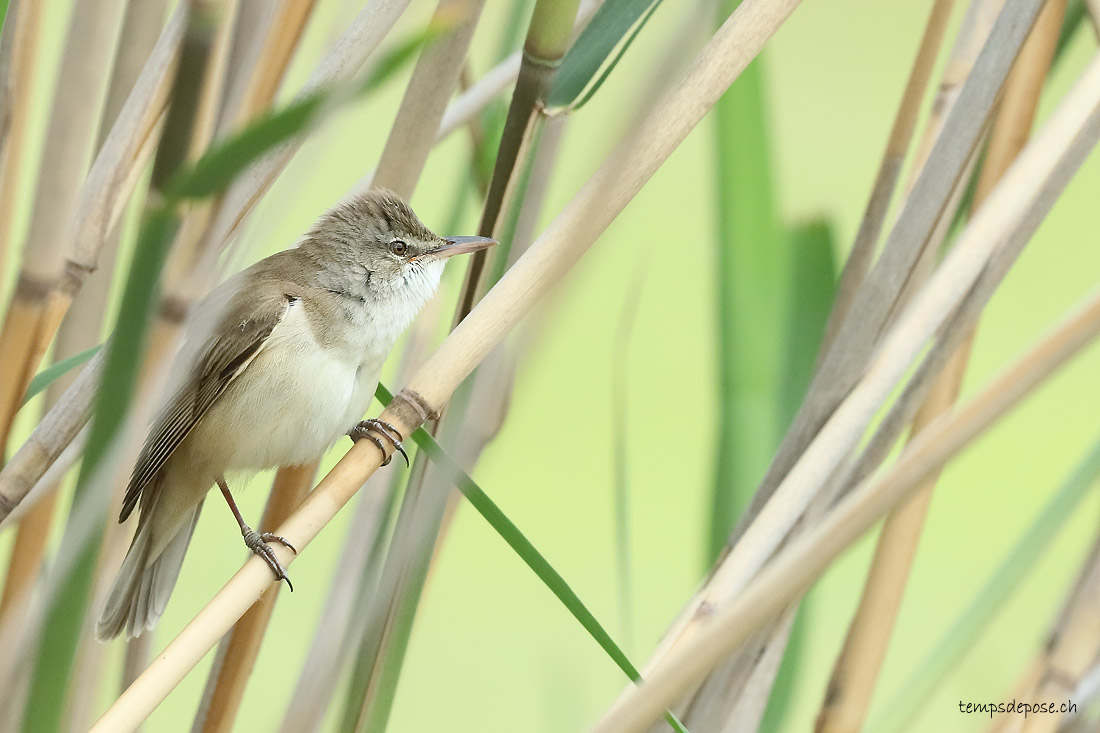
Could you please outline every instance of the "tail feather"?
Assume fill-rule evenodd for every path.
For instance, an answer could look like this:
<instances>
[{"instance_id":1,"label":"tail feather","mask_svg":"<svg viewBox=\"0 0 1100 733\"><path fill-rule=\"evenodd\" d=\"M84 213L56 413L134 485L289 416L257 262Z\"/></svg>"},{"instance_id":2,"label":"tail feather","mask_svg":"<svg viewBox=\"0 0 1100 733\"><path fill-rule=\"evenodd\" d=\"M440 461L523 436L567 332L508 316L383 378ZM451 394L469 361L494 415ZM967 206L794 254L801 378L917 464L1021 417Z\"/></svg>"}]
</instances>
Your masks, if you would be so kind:
<instances>
[{"instance_id":1,"label":"tail feather","mask_svg":"<svg viewBox=\"0 0 1100 733\"><path fill-rule=\"evenodd\" d=\"M194 510L189 520L182 525L158 556L150 557L152 550L151 522L141 522L116 578L96 628L97 639L104 641L114 638L125 630L127 638L133 638L153 628L165 609L172 590L176 582L202 507L201 502Z\"/></svg>"}]
</instances>

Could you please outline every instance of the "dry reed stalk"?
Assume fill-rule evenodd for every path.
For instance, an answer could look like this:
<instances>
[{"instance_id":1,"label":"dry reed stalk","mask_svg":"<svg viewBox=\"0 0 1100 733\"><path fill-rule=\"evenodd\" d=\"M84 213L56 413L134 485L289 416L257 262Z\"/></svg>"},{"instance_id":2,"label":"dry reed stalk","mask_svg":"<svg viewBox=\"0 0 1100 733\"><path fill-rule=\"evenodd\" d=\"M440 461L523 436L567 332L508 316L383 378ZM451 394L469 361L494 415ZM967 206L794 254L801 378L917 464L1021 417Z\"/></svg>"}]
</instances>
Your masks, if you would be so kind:
<instances>
[{"instance_id":1,"label":"dry reed stalk","mask_svg":"<svg viewBox=\"0 0 1100 733\"><path fill-rule=\"evenodd\" d=\"M269 107L274 99L315 4L317 0L282 0L272 11L272 16L262 37L262 42L245 87L239 100L233 100L233 107L226 110L230 114L235 114L237 124L241 124L251 119L260 111Z\"/></svg>"},{"instance_id":2,"label":"dry reed stalk","mask_svg":"<svg viewBox=\"0 0 1100 733\"><path fill-rule=\"evenodd\" d=\"M77 435L64 449L59 457L52 463L50 467L32 487L23 501L16 505L15 509L0 521L0 532L18 524L34 505L45 498L51 490L55 490L68 472L82 455L87 438L88 431L85 426Z\"/></svg>"},{"instance_id":3,"label":"dry reed stalk","mask_svg":"<svg viewBox=\"0 0 1100 733\"><path fill-rule=\"evenodd\" d=\"M751 522L671 628L643 671L643 676L704 623L711 609L724 606L777 548L814 495L836 469L868 423L872 406L852 398L868 395L855 387L866 369L897 296L941 219L941 215L972 155L1002 84L1043 0L1011 0L997 20L960 95L960 102L954 105L876 265L857 296L852 312L860 314L842 325L827 356L822 360L795 421L782 443L742 523ZM976 235L971 231L973 251L960 255L957 246L951 257L973 257L968 270L942 274L941 284L958 277L951 300L940 303L935 320L945 319L972 284L989 256L994 242ZM1051 177L1051 186L1061 185L1060 178L1033 158L1031 163ZM827 436L828 425L845 436L841 442ZM1018 217L1024 209L1014 211L1022 230L1032 222ZM887 395L875 389L879 407ZM1061 143L1055 137L1046 144L1056 147ZM925 305L932 306L935 301L925 297ZM889 381L902 377L898 370Z\"/></svg>"},{"instance_id":4,"label":"dry reed stalk","mask_svg":"<svg viewBox=\"0 0 1100 733\"><path fill-rule=\"evenodd\" d=\"M861 599L834 668L815 729L824 732L859 730L863 724L899 610L931 498L939 473L934 471L903 506L887 518L880 534ZM1050 67L1065 12L1066 0L1048 0L1006 83L1006 86L975 195L974 208L978 208L1027 142L1046 75ZM973 330L948 363L915 417L910 440L952 407L957 400L973 342Z\"/></svg>"},{"instance_id":5,"label":"dry reed stalk","mask_svg":"<svg viewBox=\"0 0 1100 733\"><path fill-rule=\"evenodd\" d=\"M404 197L410 198L433 145L433 137L445 112L448 100L456 88L472 37L483 8L484 0L440 0L431 20L432 25L449 28L445 35L427 46L420 54L374 174L373 185L392 189Z\"/></svg>"},{"instance_id":6,"label":"dry reed stalk","mask_svg":"<svg viewBox=\"0 0 1100 733\"><path fill-rule=\"evenodd\" d=\"M74 7L49 118L30 223L24 246L24 258L15 293L0 334L0 348L6 356L0 371L0 449L6 446L11 427L25 391L73 297L64 261L69 223L76 212L79 193L94 149L95 124L102 108L126 0L87 0Z\"/></svg>"},{"instance_id":7,"label":"dry reed stalk","mask_svg":"<svg viewBox=\"0 0 1100 733\"><path fill-rule=\"evenodd\" d=\"M0 180L0 282L6 281L6 269L9 256L9 244L15 236L15 213L18 209L19 195L23 185L23 171L29 146L27 140L30 113L33 107L32 98L36 93L33 82L33 72L37 65L36 60L40 38L40 29L44 3L33 0L15 0L8 8L15 11L10 66L11 78L7 80L6 106L11 110L4 141L3 167Z\"/></svg>"},{"instance_id":8,"label":"dry reed stalk","mask_svg":"<svg viewBox=\"0 0 1100 733\"><path fill-rule=\"evenodd\" d=\"M671 154L795 8L799 0L745 0L704 48L676 87L651 108L635 134L627 137L554 222L414 375L407 386L381 416L406 434L438 410L458 385L534 304L560 279ZM150 666L98 721L93 731L132 731L271 584L270 569L259 560L250 560L158 656ZM278 530L299 548L306 547L386 457L370 441L359 441ZM292 562L289 552L274 549L284 564Z\"/></svg>"},{"instance_id":9,"label":"dry reed stalk","mask_svg":"<svg viewBox=\"0 0 1100 733\"><path fill-rule=\"evenodd\" d=\"M165 0L150 2L128 2L121 32L118 57L115 62L99 126L97 147L102 146L107 133L118 116L156 41L164 16ZM0 602L0 615L4 614L13 598L28 597L30 587L39 575L57 498L57 486L41 501L19 526ZM114 257L114 247L107 246L105 272L92 279L93 287L83 289L73 298L78 307L60 324L55 359L60 360L88 349L99 342L109 296ZM75 379L76 374L66 374L51 384L46 393L46 410L52 408Z\"/></svg>"},{"instance_id":10,"label":"dry reed stalk","mask_svg":"<svg viewBox=\"0 0 1100 733\"><path fill-rule=\"evenodd\" d=\"M266 592L241 618L221 643L214 671L209 677L194 729L203 733L227 733L232 730L248 679L251 673L279 593L279 587ZM298 506L308 493L318 467L316 463L310 465L279 468L259 528L280 526Z\"/></svg>"},{"instance_id":11,"label":"dry reed stalk","mask_svg":"<svg viewBox=\"0 0 1100 733\"><path fill-rule=\"evenodd\" d=\"M1092 22L1093 29L1099 40L1100 38L1100 0L1085 0L1086 9Z\"/></svg>"},{"instance_id":12,"label":"dry reed stalk","mask_svg":"<svg viewBox=\"0 0 1100 733\"><path fill-rule=\"evenodd\" d=\"M178 61L179 45L185 23L185 13L181 7L170 19L101 148L84 185L74 227L75 239L66 272L70 275L87 273L97 269L101 251L122 210L123 205L156 145L159 127ZM102 370L102 357L98 357L84 369L84 376L52 409L0 473L0 522L4 519L45 472L88 420L95 387Z\"/></svg>"},{"instance_id":13,"label":"dry reed stalk","mask_svg":"<svg viewBox=\"0 0 1100 733\"><path fill-rule=\"evenodd\" d=\"M306 94L320 87L351 78L384 39L409 3L409 0L376 0L366 5L314 71L299 96ZM272 150L236 179L223 196L223 202L211 223L208 234L210 251L219 254L237 230L240 224L300 147L301 137Z\"/></svg>"},{"instance_id":14,"label":"dry reed stalk","mask_svg":"<svg viewBox=\"0 0 1100 733\"><path fill-rule=\"evenodd\" d=\"M18 0L13 0L8 4L0 39L0 177L2 177L2 171L5 157L7 136L11 123L11 108L12 80L11 65L15 41L15 32L17 25L16 17L19 4Z\"/></svg>"},{"instance_id":15,"label":"dry reed stalk","mask_svg":"<svg viewBox=\"0 0 1100 733\"><path fill-rule=\"evenodd\" d=\"M0 471L0 522L5 519L34 486L86 423L91 414L93 401L104 366L105 354L101 351L92 358L55 407L49 411L30 436Z\"/></svg>"},{"instance_id":16,"label":"dry reed stalk","mask_svg":"<svg viewBox=\"0 0 1100 733\"><path fill-rule=\"evenodd\" d=\"M955 0L936 0L930 13L880 164L865 211L839 282L833 309L829 317L820 354L824 354L848 312L856 292L869 270L901 169L915 129L921 105Z\"/></svg>"},{"instance_id":17,"label":"dry reed stalk","mask_svg":"<svg viewBox=\"0 0 1100 733\"><path fill-rule=\"evenodd\" d=\"M1005 0L977 0L969 5L940 80L930 115L915 152L911 173L904 192L901 216L895 224L893 236L904 218L911 199L934 148L938 145L951 156L949 165L940 164L928 174L939 182L918 192L922 216L930 218L923 223L925 238L920 245L889 240L895 251L888 267L878 266L876 278L890 277L892 282L874 287L900 300L899 290L908 298L912 291L898 283L920 284L924 278L908 276L909 271L921 271L922 264L933 261L930 256L923 257L911 251L913 247L925 253L938 249L962 193L979 144L975 141L970 152L961 154L940 140L944 128L990 34ZM827 339L819 354L813 382L802 407L747 510L737 525L726 550L737 540L774 490L782 472L789 469L797 447L809 439L812 427L850 385L843 380L845 374L855 374L857 360L851 359L847 371L841 368L838 385L835 369L831 378L821 378L822 363L831 350L842 323L832 318L827 329ZM896 302L875 317L876 326L866 323L867 333L878 333L882 326L895 311ZM929 213L929 192L939 205L939 213L934 216ZM945 168L964 171L950 182L944 174ZM975 120L970 120L966 125L969 137L981 136L974 128ZM960 130L957 126L951 133L957 137ZM831 395L819 395L820 391L831 391ZM982 101L992 107L991 99ZM904 254L902 261L895 255Z\"/></svg>"},{"instance_id":18,"label":"dry reed stalk","mask_svg":"<svg viewBox=\"0 0 1100 733\"><path fill-rule=\"evenodd\" d=\"M228 66L223 112L219 119L215 137L221 139L237 126L241 102L247 88L251 83L261 51L273 30L271 26L276 11L282 9L285 1L273 2L266 0L240 0Z\"/></svg>"},{"instance_id":19,"label":"dry reed stalk","mask_svg":"<svg viewBox=\"0 0 1100 733\"><path fill-rule=\"evenodd\" d=\"M1076 693L1081 682L1093 667L1100 652L1100 625L1096 612L1100 599L1100 554L1095 546L1085 559L1074 585L1060 614L1050 631L1040 659L1030 667L1024 678L1016 688L1016 699L1033 703L1044 702L1062 703L1068 701L1083 704ZM1021 715L999 715L988 728L989 733L1053 733L1061 729L1066 717L1058 714L1038 714L1025 717Z\"/></svg>"},{"instance_id":20,"label":"dry reed stalk","mask_svg":"<svg viewBox=\"0 0 1100 733\"><path fill-rule=\"evenodd\" d=\"M703 630L671 653L667 662L617 701L594 730L600 733L638 731L661 714L662 710L763 624L805 591L838 555L875 524L880 517L909 496L930 473L942 467L953 456L993 424L1100 333L1100 293L1095 292L1008 369L957 410L939 419L908 446L895 465L874 480L865 482L838 503L824 519L777 554L729 605L715 610ZM1100 63L1094 62L1091 69L1100 93Z\"/></svg>"},{"instance_id":21,"label":"dry reed stalk","mask_svg":"<svg viewBox=\"0 0 1100 733\"><path fill-rule=\"evenodd\" d=\"M179 60L187 16L187 4L182 2L170 16L97 156L87 177L73 228L73 248L68 267L71 272L90 272L97 268L103 244L116 225L141 173L145 168L157 146Z\"/></svg>"},{"instance_id":22,"label":"dry reed stalk","mask_svg":"<svg viewBox=\"0 0 1100 733\"><path fill-rule=\"evenodd\" d=\"M217 201L203 200L190 203L187 207L165 268L166 294L163 299L168 306L160 310L152 342L160 346L175 342L176 331L188 306L186 296L179 294L180 283L185 283L194 272L204 251L204 233L217 206ZM214 136L226 93L227 71L240 0L231 0L222 4L218 24L211 39L203 39L201 43L210 43L205 70L198 82L200 87L185 159L191 163L200 157L207 149ZM159 332L166 326L170 329L167 336Z\"/></svg>"}]
</instances>

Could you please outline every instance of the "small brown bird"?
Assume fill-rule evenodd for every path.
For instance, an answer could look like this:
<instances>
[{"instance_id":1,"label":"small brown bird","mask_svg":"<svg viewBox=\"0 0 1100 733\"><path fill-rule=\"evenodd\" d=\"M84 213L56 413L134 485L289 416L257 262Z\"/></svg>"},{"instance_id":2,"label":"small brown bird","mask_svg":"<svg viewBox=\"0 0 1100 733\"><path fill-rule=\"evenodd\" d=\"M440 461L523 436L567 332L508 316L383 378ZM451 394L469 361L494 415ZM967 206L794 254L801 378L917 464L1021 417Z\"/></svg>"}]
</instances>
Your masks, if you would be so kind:
<instances>
[{"instance_id":1,"label":"small brown bird","mask_svg":"<svg viewBox=\"0 0 1100 733\"><path fill-rule=\"evenodd\" d=\"M315 461L343 435L380 442L382 436L400 450L401 434L378 420L359 422L371 402L382 365L397 339L436 290L448 257L489 247L495 241L479 237L438 237L420 222L410 207L393 192L375 190L354 196L327 212L295 247L263 259L219 286L197 305L178 358L172 395L153 423L130 479L119 519L121 523L138 507L138 528L97 625L97 636L105 641L124 632L131 638L153 627L167 605L208 490L217 483L239 525L247 547L266 560L279 580L288 578L267 542L289 543L281 537L252 530L243 519L225 481L226 472L263 470Z\"/></svg>"}]
</instances>

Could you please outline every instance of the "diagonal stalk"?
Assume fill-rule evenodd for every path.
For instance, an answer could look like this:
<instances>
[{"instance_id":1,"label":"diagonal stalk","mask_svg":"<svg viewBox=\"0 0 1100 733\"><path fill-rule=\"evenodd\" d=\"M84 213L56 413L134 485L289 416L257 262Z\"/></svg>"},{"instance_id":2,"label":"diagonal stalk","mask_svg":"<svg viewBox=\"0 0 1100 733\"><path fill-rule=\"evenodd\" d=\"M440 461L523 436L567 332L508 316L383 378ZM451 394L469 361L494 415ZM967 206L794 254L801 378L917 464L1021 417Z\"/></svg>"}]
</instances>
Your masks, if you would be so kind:
<instances>
[{"instance_id":1,"label":"diagonal stalk","mask_svg":"<svg viewBox=\"0 0 1100 733\"><path fill-rule=\"evenodd\" d=\"M940 419L909 446L895 465L880 477L864 483L844 499L820 522L781 551L730 605L716 611L702 632L672 653L668 662L618 700L594 729L595 733L633 733L661 714L660 710L726 655L738 647L753 631L771 620L785 605L802 594L836 557L874 525L882 515L908 497L925 477L938 469L1015 406L1100 334L1100 293L1093 293L1024 355L957 411ZM1100 72L1100 64L1094 63L1093 69Z\"/></svg>"},{"instance_id":2,"label":"diagonal stalk","mask_svg":"<svg viewBox=\"0 0 1100 733\"><path fill-rule=\"evenodd\" d=\"M932 474L903 507L888 517L880 534L858 608L835 664L817 726L818 731L846 731L862 727L887 649L938 474ZM1050 67L1065 12L1066 0L1048 0L1006 83L1006 88L974 199L975 208L979 207L1025 144L1032 125L1045 77ZM949 362L914 419L910 441L938 417L951 409L958 397L973 338L973 331Z\"/></svg>"},{"instance_id":3,"label":"diagonal stalk","mask_svg":"<svg viewBox=\"0 0 1100 733\"><path fill-rule=\"evenodd\" d=\"M200 709L192 730L196 733L229 733L233 728L248 679L251 673L280 590L276 588L268 592L240 619L220 646L200 704ZM280 526L307 495L316 473L317 464L305 466L284 467L278 470L258 531Z\"/></svg>"},{"instance_id":4,"label":"diagonal stalk","mask_svg":"<svg viewBox=\"0 0 1100 733\"><path fill-rule=\"evenodd\" d=\"M936 0L929 15L916 57L912 66L860 225L841 276L835 304L830 314L822 354L827 350L849 310L856 293L871 267L876 246L886 221L887 211L901 172L906 152L912 140L924 95L942 42L955 0Z\"/></svg>"},{"instance_id":5,"label":"diagonal stalk","mask_svg":"<svg viewBox=\"0 0 1100 733\"><path fill-rule=\"evenodd\" d=\"M690 637L708 615L699 609L721 607L734 597L784 538L810 500L843 458L842 447L852 446L870 417L870 404L853 401L854 386L865 371L896 297L926 244L981 135L998 92L1043 0L1009 0L998 20L939 137L880 258L852 308L860 317L846 321L815 375L806 398L758 491L748 515L753 521L666 635L647 668L652 670L670 650ZM829 444L823 428L830 423L845 431L845 441ZM983 263L992 245L986 239L969 255ZM954 273L969 286L978 273L970 269ZM1052 175L1051 186L1062 182L1049 168L1043 171ZM841 415L841 404L851 406Z\"/></svg>"}]
</instances>

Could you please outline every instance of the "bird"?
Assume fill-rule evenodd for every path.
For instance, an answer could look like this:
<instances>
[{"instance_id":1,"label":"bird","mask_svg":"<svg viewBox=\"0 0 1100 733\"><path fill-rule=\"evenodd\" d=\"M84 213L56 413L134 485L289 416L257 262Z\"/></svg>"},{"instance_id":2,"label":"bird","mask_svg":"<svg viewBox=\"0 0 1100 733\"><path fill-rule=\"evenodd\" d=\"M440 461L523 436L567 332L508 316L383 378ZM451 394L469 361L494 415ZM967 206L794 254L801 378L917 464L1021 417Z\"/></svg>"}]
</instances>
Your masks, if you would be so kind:
<instances>
[{"instance_id":1,"label":"bird","mask_svg":"<svg viewBox=\"0 0 1100 733\"><path fill-rule=\"evenodd\" d=\"M269 543L280 543L297 552L284 537L253 530L243 519L226 481L226 473L253 472L314 462L345 434L356 440L388 441L400 454L403 437L392 425L362 418L373 396L383 364L398 338L437 289L449 257L488 248L494 239L470 236L440 237L427 228L399 195L381 188L350 195L323 214L295 246L260 260L216 287L196 305L186 327L165 401L153 421L129 479L119 517L121 524L138 508L137 528L95 628L98 639L105 641L124 633L130 639L152 629L166 608L207 493L217 484L236 520L247 547L268 562L277 581L291 582Z\"/></svg>"}]
</instances>

